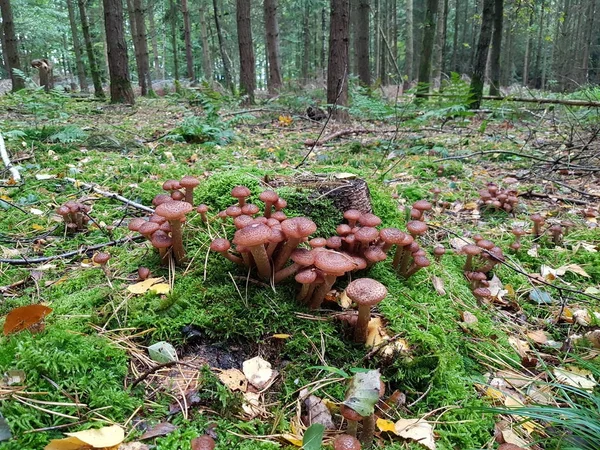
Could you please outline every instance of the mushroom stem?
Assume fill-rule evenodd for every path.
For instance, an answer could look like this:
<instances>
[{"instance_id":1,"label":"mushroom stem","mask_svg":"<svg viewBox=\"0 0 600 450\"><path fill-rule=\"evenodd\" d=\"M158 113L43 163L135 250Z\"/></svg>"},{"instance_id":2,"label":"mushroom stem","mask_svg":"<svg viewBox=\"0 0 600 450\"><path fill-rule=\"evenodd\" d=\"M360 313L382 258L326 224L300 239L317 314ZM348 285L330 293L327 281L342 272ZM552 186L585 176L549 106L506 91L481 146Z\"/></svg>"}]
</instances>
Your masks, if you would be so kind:
<instances>
[{"instance_id":1,"label":"mushroom stem","mask_svg":"<svg viewBox=\"0 0 600 450\"><path fill-rule=\"evenodd\" d=\"M274 283L277 283L292 275L296 273L301 266L296 263L294 263L274 273Z\"/></svg>"},{"instance_id":2,"label":"mushroom stem","mask_svg":"<svg viewBox=\"0 0 600 450\"><path fill-rule=\"evenodd\" d=\"M175 259L176 264L182 263L185 258L185 250L183 246L182 235L182 230L181 221L177 219L169 221L171 228L171 232L173 243L172 242L173 255Z\"/></svg>"},{"instance_id":3,"label":"mushroom stem","mask_svg":"<svg viewBox=\"0 0 600 450\"><path fill-rule=\"evenodd\" d=\"M289 238L282 248L280 250L277 256L272 269L276 272L281 270L290 257L291 254L294 249L297 248L301 241L301 239L297 238Z\"/></svg>"},{"instance_id":4,"label":"mushroom stem","mask_svg":"<svg viewBox=\"0 0 600 450\"><path fill-rule=\"evenodd\" d=\"M319 285L314 291L313 295L310 301L310 309L314 310L319 309L326 295L332 287L337 279L337 275L326 274L324 283Z\"/></svg>"},{"instance_id":5,"label":"mushroom stem","mask_svg":"<svg viewBox=\"0 0 600 450\"><path fill-rule=\"evenodd\" d=\"M403 255L404 250L405 250L403 246L398 245L397 244L396 249L392 263L393 268L397 270L400 262Z\"/></svg>"},{"instance_id":6,"label":"mushroom stem","mask_svg":"<svg viewBox=\"0 0 600 450\"><path fill-rule=\"evenodd\" d=\"M367 336L368 325L370 318L370 313L371 307L367 305L363 305L359 304L358 309L358 318L355 329L354 338L355 343L365 343Z\"/></svg>"},{"instance_id":7,"label":"mushroom stem","mask_svg":"<svg viewBox=\"0 0 600 450\"><path fill-rule=\"evenodd\" d=\"M301 287L296 297L296 301L302 302L307 296L309 292L311 287L315 285L312 283L304 283L306 284L301 284Z\"/></svg>"},{"instance_id":8,"label":"mushroom stem","mask_svg":"<svg viewBox=\"0 0 600 450\"><path fill-rule=\"evenodd\" d=\"M269 280L271 276L271 265L267 253L263 244L261 244L249 248L251 253L254 258L255 263L259 274L264 280Z\"/></svg>"},{"instance_id":9,"label":"mushroom stem","mask_svg":"<svg viewBox=\"0 0 600 450\"><path fill-rule=\"evenodd\" d=\"M369 448L372 446L375 428L375 415L371 414L363 419L363 425L360 437L359 439L364 448Z\"/></svg>"},{"instance_id":10,"label":"mushroom stem","mask_svg":"<svg viewBox=\"0 0 600 450\"><path fill-rule=\"evenodd\" d=\"M297 299L303 304L305 304L309 302L314 292L317 285L317 283L313 282L308 287L308 289L304 297Z\"/></svg>"},{"instance_id":11,"label":"mushroom stem","mask_svg":"<svg viewBox=\"0 0 600 450\"><path fill-rule=\"evenodd\" d=\"M356 421L348 420L348 426L347 424L346 434L356 437L357 435L357 426L358 422Z\"/></svg>"},{"instance_id":12,"label":"mushroom stem","mask_svg":"<svg viewBox=\"0 0 600 450\"><path fill-rule=\"evenodd\" d=\"M406 278L407 276L408 267L411 254L411 253L407 247L403 251L399 266L397 270L400 275Z\"/></svg>"},{"instance_id":13,"label":"mushroom stem","mask_svg":"<svg viewBox=\"0 0 600 450\"><path fill-rule=\"evenodd\" d=\"M159 253L161 262L161 266L165 267L169 265L169 255L168 248L160 248L158 249Z\"/></svg>"},{"instance_id":14,"label":"mushroom stem","mask_svg":"<svg viewBox=\"0 0 600 450\"><path fill-rule=\"evenodd\" d=\"M244 263L243 259L237 256L230 253L228 252L230 251L222 251L224 252L219 252L222 256L231 261L239 265L244 265Z\"/></svg>"}]
</instances>

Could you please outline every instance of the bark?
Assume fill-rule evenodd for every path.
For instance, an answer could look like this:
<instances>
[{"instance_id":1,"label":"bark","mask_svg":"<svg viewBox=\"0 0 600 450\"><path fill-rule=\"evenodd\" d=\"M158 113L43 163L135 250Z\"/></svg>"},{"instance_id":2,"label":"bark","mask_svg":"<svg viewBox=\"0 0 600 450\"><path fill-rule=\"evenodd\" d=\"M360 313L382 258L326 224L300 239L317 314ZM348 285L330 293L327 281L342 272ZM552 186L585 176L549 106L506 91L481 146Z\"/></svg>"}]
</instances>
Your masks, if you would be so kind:
<instances>
[{"instance_id":1,"label":"bark","mask_svg":"<svg viewBox=\"0 0 600 450\"><path fill-rule=\"evenodd\" d=\"M149 54L147 42L147 37L145 21L145 12L143 4L143 0L133 0L135 27L137 46L137 51L136 58L138 69L138 75L141 81L140 83L142 95L152 94L152 84L150 72L149 58Z\"/></svg>"},{"instance_id":2,"label":"bark","mask_svg":"<svg viewBox=\"0 0 600 450\"><path fill-rule=\"evenodd\" d=\"M414 48L414 43L413 39L414 35L413 26L413 0L406 0L405 12L406 16L405 33L405 71L408 83L412 82L414 69L413 70Z\"/></svg>"},{"instance_id":3,"label":"bark","mask_svg":"<svg viewBox=\"0 0 600 450\"><path fill-rule=\"evenodd\" d=\"M105 96L102 86L102 83L100 71L96 58L91 37L89 24L86 7L86 0L78 0L78 4L82 26L82 31L84 38L89 65L94 87L94 95L99 98L104 98Z\"/></svg>"},{"instance_id":4,"label":"bark","mask_svg":"<svg viewBox=\"0 0 600 450\"><path fill-rule=\"evenodd\" d=\"M439 0L438 5L437 21L433 54L432 69L432 80L434 89L439 89L441 85L441 81L443 58L444 57L443 50L445 45L446 33L446 25L445 21L446 17L446 13L445 9L447 0Z\"/></svg>"},{"instance_id":5,"label":"bark","mask_svg":"<svg viewBox=\"0 0 600 450\"><path fill-rule=\"evenodd\" d=\"M523 86L527 86L529 82L529 71L531 47L530 29L533 23L533 12L531 12L529 19L529 25L526 31L525 52L524 56L523 71Z\"/></svg>"},{"instance_id":6,"label":"bark","mask_svg":"<svg viewBox=\"0 0 600 450\"><path fill-rule=\"evenodd\" d=\"M326 62L325 64L326 58L327 49L326 42L327 20L327 15L325 6L321 10L321 42L320 65L323 78L325 77L326 67Z\"/></svg>"},{"instance_id":7,"label":"bark","mask_svg":"<svg viewBox=\"0 0 600 450\"><path fill-rule=\"evenodd\" d=\"M202 48L202 60L204 76L207 81L212 82L213 76L212 60L211 55L209 42L208 35L208 28L206 18L206 13L204 4L200 5L199 12L200 32Z\"/></svg>"},{"instance_id":8,"label":"bark","mask_svg":"<svg viewBox=\"0 0 600 450\"><path fill-rule=\"evenodd\" d=\"M356 57L358 61L358 73L360 82L365 86L369 86L371 83L369 46L369 22L370 0L359 0L358 5L357 17L358 21L357 32L357 52Z\"/></svg>"},{"instance_id":9,"label":"bark","mask_svg":"<svg viewBox=\"0 0 600 450\"><path fill-rule=\"evenodd\" d=\"M453 35L452 54L450 66L452 71L459 72L458 63L458 53L459 49L458 46L459 24L459 20L460 0L455 0L454 21L453 31Z\"/></svg>"},{"instance_id":10,"label":"bark","mask_svg":"<svg viewBox=\"0 0 600 450\"><path fill-rule=\"evenodd\" d=\"M154 15L154 0L147 0L147 11L148 17L149 31L151 38L154 72L154 78L157 79L160 77L160 66L158 44L156 28L155 20Z\"/></svg>"},{"instance_id":11,"label":"bark","mask_svg":"<svg viewBox=\"0 0 600 450\"><path fill-rule=\"evenodd\" d=\"M110 78L110 87L111 103L123 103L134 104L134 96L130 81L127 50L124 33L123 18L123 6L121 0L103 0L106 35Z\"/></svg>"},{"instance_id":12,"label":"bark","mask_svg":"<svg viewBox=\"0 0 600 450\"><path fill-rule=\"evenodd\" d=\"M536 48L536 53L534 66L535 82L535 87L539 88L541 84L541 64L543 44L543 39L545 12L545 1L543 0L541 4L540 19L538 29Z\"/></svg>"},{"instance_id":13,"label":"bark","mask_svg":"<svg viewBox=\"0 0 600 450\"><path fill-rule=\"evenodd\" d=\"M238 36L238 43L240 63L240 86L241 92L247 96L246 104L254 104L254 92L256 87L255 64L255 58L252 38L251 23L251 0L236 0L236 17Z\"/></svg>"},{"instance_id":14,"label":"bark","mask_svg":"<svg viewBox=\"0 0 600 450\"><path fill-rule=\"evenodd\" d=\"M181 7L183 16L184 28L184 37L186 58L187 78L193 81L195 79L194 74L193 58L192 49L191 33L190 16L187 0L181 0Z\"/></svg>"},{"instance_id":15,"label":"bark","mask_svg":"<svg viewBox=\"0 0 600 450\"><path fill-rule=\"evenodd\" d=\"M171 40L174 70L174 77L177 82L179 79L178 52L177 45L177 8L176 4L174 0L169 0L170 16Z\"/></svg>"},{"instance_id":16,"label":"bark","mask_svg":"<svg viewBox=\"0 0 600 450\"><path fill-rule=\"evenodd\" d=\"M586 28L584 35L584 40L582 54L582 83L587 83L590 81L589 76L590 49L592 42L592 33L594 29L594 22L596 11L596 0L591 0L588 6Z\"/></svg>"},{"instance_id":17,"label":"bark","mask_svg":"<svg viewBox=\"0 0 600 450\"><path fill-rule=\"evenodd\" d=\"M279 27L277 14L278 8L278 0L264 0L264 14L268 63L268 80L267 84L269 93L272 95L276 94L281 87L282 83L281 70L280 47L279 42ZM303 32L305 36L304 46L305 56L302 60L306 59L307 54L306 47L308 32L309 30L305 28Z\"/></svg>"},{"instance_id":18,"label":"bark","mask_svg":"<svg viewBox=\"0 0 600 450\"><path fill-rule=\"evenodd\" d=\"M67 4L71 34L72 34L73 48L75 56L76 67L79 85L82 92L88 92L88 86L82 56L81 44L79 38L77 25L75 12L73 4L73 0L67 0Z\"/></svg>"},{"instance_id":19,"label":"bark","mask_svg":"<svg viewBox=\"0 0 600 450\"><path fill-rule=\"evenodd\" d=\"M213 7L215 23L223 67L223 74L225 86L229 89L233 91L234 87L231 72L231 64L229 58L227 54L226 47L220 21L220 16L218 8L218 0L213 0Z\"/></svg>"},{"instance_id":20,"label":"bark","mask_svg":"<svg viewBox=\"0 0 600 450\"><path fill-rule=\"evenodd\" d=\"M304 8L303 21L303 50L301 72L301 77L304 84L308 83L309 76L310 58L310 0L305 0Z\"/></svg>"},{"instance_id":21,"label":"bark","mask_svg":"<svg viewBox=\"0 0 600 450\"><path fill-rule=\"evenodd\" d=\"M14 73L14 69L21 70L18 48L18 43L15 31L12 10L10 0L0 0L0 10L3 22L4 42L6 53L6 59L12 83L12 91L16 91L25 88L25 81Z\"/></svg>"},{"instance_id":22,"label":"bark","mask_svg":"<svg viewBox=\"0 0 600 450\"><path fill-rule=\"evenodd\" d=\"M421 49L418 80L419 83L416 96L419 98L424 94L428 92L431 81L431 65L436 26L437 14L438 0L427 0L427 7L423 24L423 39Z\"/></svg>"},{"instance_id":23,"label":"bark","mask_svg":"<svg viewBox=\"0 0 600 450\"><path fill-rule=\"evenodd\" d=\"M54 87L52 70L53 66L51 62L45 58L43 59L36 59L31 62L31 67L38 69L39 73L39 82L40 86L43 86L45 91L48 92Z\"/></svg>"},{"instance_id":24,"label":"bark","mask_svg":"<svg viewBox=\"0 0 600 450\"><path fill-rule=\"evenodd\" d=\"M349 35L349 0L331 0L330 25L329 50L329 54L327 76L327 103L330 105L335 105L332 115L333 118L340 121L347 121L349 117L346 109L337 108L336 106L346 107L348 102L348 57Z\"/></svg>"},{"instance_id":25,"label":"bark","mask_svg":"<svg viewBox=\"0 0 600 450\"><path fill-rule=\"evenodd\" d=\"M494 10L494 0L483 0L483 4L482 19L478 43L475 56L470 88L470 93L471 97L469 103L470 109L479 109L482 100L484 83L484 78L488 53L492 34Z\"/></svg>"},{"instance_id":26,"label":"bark","mask_svg":"<svg viewBox=\"0 0 600 450\"><path fill-rule=\"evenodd\" d=\"M136 70L138 78L138 85L141 89L142 95L146 95L147 88L145 84L145 79L142 75L143 70L140 68L139 45L137 38L136 24L133 0L126 0L127 11L128 15L130 32L134 50L135 61L136 65Z\"/></svg>"},{"instance_id":27,"label":"bark","mask_svg":"<svg viewBox=\"0 0 600 450\"><path fill-rule=\"evenodd\" d=\"M504 4L504 0L494 0L494 21L493 26L494 26L491 46L492 44L490 59L490 90L489 94L492 96L498 96L500 93L500 61L503 24Z\"/></svg>"},{"instance_id":28,"label":"bark","mask_svg":"<svg viewBox=\"0 0 600 450\"><path fill-rule=\"evenodd\" d=\"M0 22L0 68L2 68L6 71L7 75L10 71L8 65L8 63L6 57L6 46L4 32L4 28L3 23Z\"/></svg>"}]
</instances>

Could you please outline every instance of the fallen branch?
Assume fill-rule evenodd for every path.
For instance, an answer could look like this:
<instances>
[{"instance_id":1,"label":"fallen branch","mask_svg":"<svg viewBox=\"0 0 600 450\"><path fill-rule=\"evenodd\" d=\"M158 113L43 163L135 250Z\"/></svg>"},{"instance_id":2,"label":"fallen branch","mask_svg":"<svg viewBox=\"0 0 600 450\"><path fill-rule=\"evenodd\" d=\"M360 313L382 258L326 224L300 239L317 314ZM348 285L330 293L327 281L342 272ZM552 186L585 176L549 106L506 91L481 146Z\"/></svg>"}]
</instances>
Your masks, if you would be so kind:
<instances>
[{"instance_id":1,"label":"fallen branch","mask_svg":"<svg viewBox=\"0 0 600 450\"><path fill-rule=\"evenodd\" d=\"M356 129L346 129L331 134L317 140L311 139L306 140L303 145L307 146L322 145L332 140L345 136L353 134L360 134L379 133L394 132L397 130L378 130Z\"/></svg>"},{"instance_id":2,"label":"fallen branch","mask_svg":"<svg viewBox=\"0 0 600 450\"><path fill-rule=\"evenodd\" d=\"M482 100L501 101L507 101L542 104L557 104L570 106L593 107L600 107L600 102L592 101L579 100L561 99L539 98L508 97L496 96L487 96L483 95ZM422 96L429 97L438 97L451 98L453 97L460 98L464 97L460 95L434 93L430 93L428 94L422 94Z\"/></svg>"},{"instance_id":3,"label":"fallen branch","mask_svg":"<svg viewBox=\"0 0 600 450\"><path fill-rule=\"evenodd\" d=\"M73 178L65 177L63 179L72 183L77 187L82 187L90 190L105 197L114 199L122 202L127 205L149 213L154 213L154 209L128 199L118 194L108 191L104 190L93 184L81 182Z\"/></svg>"},{"instance_id":4,"label":"fallen branch","mask_svg":"<svg viewBox=\"0 0 600 450\"><path fill-rule=\"evenodd\" d=\"M489 154L503 154L510 155L523 158L530 159L542 162L551 163L553 164L557 162L531 155L527 155L510 151L494 150L489 151L481 151L463 155L456 155L438 159L433 161L432 164L448 160L455 160L468 159L473 157L486 155Z\"/></svg>"},{"instance_id":5,"label":"fallen branch","mask_svg":"<svg viewBox=\"0 0 600 450\"><path fill-rule=\"evenodd\" d=\"M559 201L583 205L588 205L589 201L558 196L548 195L550 194L538 193L527 191L529 192L520 193L518 197L549 199L555 201Z\"/></svg>"},{"instance_id":6,"label":"fallen branch","mask_svg":"<svg viewBox=\"0 0 600 450\"><path fill-rule=\"evenodd\" d=\"M19 172L17 168L13 165L9 157L6 149L4 140L2 135L0 132L0 156L5 166L11 174L12 179L15 183L19 183L21 181L21 177Z\"/></svg>"},{"instance_id":7,"label":"fallen branch","mask_svg":"<svg viewBox=\"0 0 600 450\"><path fill-rule=\"evenodd\" d=\"M0 263L3 263L13 265L27 265L44 263L58 259L68 258L101 249L110 246L120 245L121 244L132 241L144 240L144 236L138 236L131 238L129 237L111 241L100 244L89 246L85 246L79 249L52 256L45 257L14 259L6 259L0 258Z\"/></svg>"}]
</instances>

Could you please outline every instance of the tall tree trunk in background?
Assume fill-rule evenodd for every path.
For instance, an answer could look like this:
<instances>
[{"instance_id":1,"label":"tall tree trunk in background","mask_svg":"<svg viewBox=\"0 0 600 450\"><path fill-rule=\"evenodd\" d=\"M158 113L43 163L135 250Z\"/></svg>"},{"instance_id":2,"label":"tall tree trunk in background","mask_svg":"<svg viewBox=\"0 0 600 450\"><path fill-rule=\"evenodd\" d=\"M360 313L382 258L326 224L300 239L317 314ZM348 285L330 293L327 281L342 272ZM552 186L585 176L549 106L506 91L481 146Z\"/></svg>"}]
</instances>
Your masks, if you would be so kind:
<instances>
[{"instance_id":1,"label":"tall tree trunk in background","mask_svg":"<svg viewBox=\"0 0 600 450\"><path fill-rule=\"evenodd\" d=\"M405 31L405 72L407 79L407 84L411 82L413 78L414 43L413 39L414 35L413 26L413 0L406 0L405 11L406 16Z\"/></svg>"},{"instance_id":2,"label":"tall tree trunk in background","mask_svg":"<svg viewBox=\"0 0 600 450\"><path fill-rule=\"evenodd\" d=\"M139 56L139 45L136 28L135 12L134 9L133 0L126 0L126 4L130 29L131 37L133 45L135 60L137 77L138 77L138 86L140 87L142 95L146 95L147 87L145 83L146 81L142 74L143 70L140 66L141 60Z\"/></svg>"},{"instance_id":3,"label":"tall tree trunk in background","mask_svg":"<svg viewBox=\"0 0 600 450\"><path fill-rule=\"evenodd\" d=\"M428 93L431 82L431 66L436 27L438 0L427 0L427 7L423 24L423 39L421 49L421 53L419 66L418 85L416 96L418 98L424 97L424 94Z\"/></svg>"},{"instance_id":4,"label":"tall tree trunk in background","mask_svg":"<svg viewBox=\"0 0 600 450\"><path fill-rule=\"evenodd\" d=\"M308 83L310 62L310 0L304 0L303 24L302 28L303 32L303 50L301 70L301 75L302 83L306 85Z\"/></svg>"},{"instance_id":5,"label":"tall tree trunk in background","mask_svg":"<svg viewBox=\"0 0 600 450\"><path fill-rule=\"evenodd\" d=\"M504 4L504 0L494 0L494 13L492 41L491 44L492 45L490 59L490 96L496 96L500 95L500 61L503 24Z\"/></svg>"},{"instance_id":6,"label":"tall tree trunk in background","mask_svg":"<svg viewBox=\"0 0 600 450\"><path fill-rule=\"evenodd\" d=\"M331 0L330 26L329 47L329 54L327 74L327 104L346 107L348 102L348 58L349 36L349 0ZM347 121L349 117L347 110L343 109L335 108L333 112L333 118L340 121Z\"/></svg>"},{"instance_id":7,"label":"tall tree trunk in background","mask_svg":"<svg viewBox=\"0 0 600 450\"><path fill-rule=\"evenodd\" d=\"M154 78L157 79L160 77L160 65L159 56L157 35L154 14L154 0L147 0L147 12L148 18L149 30L151 41L153 58L154 74Z\"/></svg>"},{"instance_id":8,"label":"tall tree trunk in background","mask_svg":"<svg viewBox=\"0 0 600 450\"><path fill-rule=\"evenodd\" d=\"M16 91L25 88L25 81L14 73L14 69L21 70L20 62L19 58L17 40L15 30L11 5L9 0L0 0L0 10L3 22L4 42L6 53L6 58L12 83L12 91Z\"/></svg>"},{"instance_id":9,"label":"tall tree trunk in background","mask_svg":"<svg viewBox=\"0 0 600 450\"><path fill-rule=\"evenodd\" d=\"M82 33L83 33L87 56L94 87L94 95L99 98L104 98L105 95L102 87L102 83L100 71L95 55L93 45L91 38L90 30L86 7L86 0L78 0L79 11L80 13L80 18L82 25Z\"/></svg>"},{"instance_id":10,"label":"tall tree trunk in background","mask_svg":"<svg viewBox=\"0 0 600 450\"><path fill-rule=\"evenodd\" d=\"M374 52L374 61L375 77L381 83L381 66L380 62L381 56L381 50L380 46L381 42L379 30L380 25L381 21L381 13L380 9L381 5L381 0L374 0L374 10L373 25L374 31L373 36L374 44L373 42Z\"/></svg>"},{"instance_id":11,"label":"tall tree trunk in background","mask_svg":"<svg viewBox=\"0 0 600 450\"><path fill-rule=\"evenodd\" d=\"M322 33L321 38L321 46L320 63L323 79L326 75L326 59L327 47L326 42L327 42L326 38L327 28L327 14L326 9L324 6L321 10L321 29Z\"/></svg>"},{"instance_id":12,"label":"tall tree trunk in background","mask_svg":"<svg viewBox=\"0 0 600 450\"><path fill-rule=\"evenodd\" d=\"M127 50L124 33L123 18L123 9L122 0L103 0L104 12L104 22L105 26L109 65L111 103L123 103L134 104L134 96L130 81Z\"/></svg>"},{"instance_id":13,"label":"tall tree trunk in background","mask_svg":"<svg viewBox=\"0 0 600 450\"><path fill-rule=\"evenodd\" d=\"M582 54L582 60L581 64L582 68L582 77L581 82L584 84L590 81L589 75L590 49L592 42L592 35L594 28L594 21L596 13L596 0L591 0L588 6L587 15L586 13L587 18L585 30L584 34L584 38Z\"/></svg>"},{"instance_id":14,"label":"tall tree trunk in background","mask_svg":"<svg viewBox=\"0 0 600 450\"><path fill-rule=\"evenodd\" d=\"M535 87L538 88L541 86L541 60L543 45L543 39L545 12L545 0L541 0L540 20L538 26L537 40L536 47L536 53L534 66L535 82Z\"/></svg>"},{"instance_id":15,"label":"tall tree trunk in background","mask_svg":"<svg viewBox=\"0 0 600 450\"><path fill-rule=\"evenodd\" d=\"M282 84L280 51L279 40L279 27L277 14L278 8L278 0L264 0L264 10L268 64L269 71L267 84L269 93L273 95L280 89ZM309 30L305 28L303 31L304 37L304 47L303 51L306 52L306 47L307 41L310 42L310 39L306 39ZM309 61L304 61L308 56L308 51L303 59L303 65ZM307 75L303 72L303 76Z\"/></svg>"},{"instance_id":16,"label":"tall tree trunk in background","mask_svg":"<svg viewBox=\"0 0 600 450\"><path fill-rule=\"evenodd\" d=\"M229 58L227 54L225 43L220 21L220 17L218 7L218 0L213 0L213 7L215 23L219 45L223 66L223 74L225 86L228 90L234 91L234 87L231 72L231 66Z\"/></svg>"},{"instance_id":17,"label":"tall tree trunk in background","mask_svg":"<svg viewBox=\"0 0 600 450\"><path fill-rule=\"evenodd\" d=\"M357 52L356 57L358 60L358 73L360 82L365 86L369 86L371 82L369 44L370 19L369 15L370 9L370 0L359 0L358 4L357 19L358 21L356 33L357 37Z\"/></svg>"},{"instance_id":18,"label":"tall tree trunk in background","mask_svg":"<svg viewBox=\"0 0 600 450\"><path fill-rule=\"evenodd\" d=\"M206 15L205 6L202 4L199 9L199 14L200 32L202 48L202 55L203 71L205 79L210 83L212 82L213 76L212 60L211 55L209 42L208 35L208 28L206 19Z\"/></svg>"},{"instance_id":19,"label":"tall tree trunk in background","mask_svg":"<svg viewBox=\"0 0 600 450\"><path fill-rule=\"evenodd\" d=\"M192 48L191 34L190 15L187 0L181 0L181 7L183 16L184 28L184 37L186 58L187 78L193 81L195 79L194 74L194 70Z\"/></svg>"},{"instance_id":20,"label":"tall tree trunk in background","mask_svg":"<svg viewBox=\"0 0 600 450\"><path fill-rule=\"evenodd\" d=\"M446 4L446 0L438 0L438 7L435 38L433 51L432 70L432 82L434 89L439 89L441 85L442 66L443 56L443 49L445 45L446 33L446 22L445 24L446 13L445 8Z\"/></svg>"},{"instance_id":21,"label":"tall tree trunk in background","mask_svg":"<svg viewBox=\"0 0 600 450\"><path fill-rule=\"evenodd\" d=\"M240 86L242 93L248 95L247 104L254 104L254 92L256 87L255 60L252 37L251 22L251 0L236 0L236 17L238 36L238 41L240 64Z\"/></svg>"},{"instance_id":22,"label":"tall tree trunk in background","mask_svg":"<svg viewBox=\"0 0 600 450\"><path fill-rule=\"evenodd\" d=\"M9 74L10 70L8 64L6 55L7 55L5 38L4 33L4 28L3 23L0 22L0 68L2 68L6 70L7 74Z\"/></svg>"},{"instance_id":23,"label":"tall tree trunk in background","mask_svg":"<svg viewBox=\"0 0 600 450\"><path fill-rule=\"evenodd\" d=\"M531 45L530 30L533 23L533 19L534 15L532 10L529 17L529 25L526 30L525 52L524 56L523 71L523 85L527 86L529 82L529 70L531 49Z\"/></svg>"},{"instance_id":24,"label":"tall tree trunk in background","mask_svg":"<svg viewBox=\"0 0 600 450\"><path fill-rule=\"evenodd\" d=\"M75 12L73 4L73 0L67 0L67 5L71 32L75 57L76 67L79 85L82 92L88 92L88 86L82 56L81 46L79 38Z\"/></svg>"},{"instance_id":25,"label":"tall tree trunk in background","mask_svg":"<svg viewBox=\"0 0 600 450\"><path fill-rule=\"evenodd\" d=\"M143 80L140 84L142 89L140 94L144 95L153 94L149 60L149 53L148 49L146 28L145 21L145 12L143 2L143 0L133 0L135 27L138 54L136 56L136 60L138 60L138 76Z\"/></svg>"},{"instance_id":26,"label":"tall tree trunk in background","mask_svg":"<svg viewBox=\"0 0 600 450\"><path fill-rule=\"evenodd\" d=\"M462 9L460 10L460 19L456 19L462 24L460 32L459 44L458 51L458 72L463 73L467 72L468 66L468 55L466 54L467 34L469 26L468 21L468 16L469 4L468 0L462 0ZM457 10L457 16L459 13L459 11Z\"/></svg>"},{"instance_id":27,"label":"tall tree trunk in background","mask_svg":"<svg viewBox=\"0 0 600 450\"><path fill-rule=\"evenodd\" d=\"M169 7L171 35L171 42L173 55L174 73L174 77L177 82L179 79L178 55L177 40L177 6L174 0L169 0Z\"/></svg>"},{"instance_id":28,"label":"tall tree trunk in background","mask_svg":"<svg viewBox=\"0 0 600 450\"><path fill-rule=\"evenodd\" d=\"M471 97L469 103L470 109L479 109L483 94L484 78L488 53L492 35L494 16L494 0L483 0L483 7L480 32L475 56L470 89L470 93Z\"/></svg>"},{"instance_id":29,"label":"tall tree trunk in background","mask_svg":"<svg viewBox=\"0 0 600 450\"><path fill-rule=\"evenodd\" d=\"M455 0L454 17L453 32L453 36L452 53L450 65L450 70L455 72L459 72L458 65L458 55L459 49L458 45L459 29L459 20L460 0Z\"/></svg>"}]
</instances>

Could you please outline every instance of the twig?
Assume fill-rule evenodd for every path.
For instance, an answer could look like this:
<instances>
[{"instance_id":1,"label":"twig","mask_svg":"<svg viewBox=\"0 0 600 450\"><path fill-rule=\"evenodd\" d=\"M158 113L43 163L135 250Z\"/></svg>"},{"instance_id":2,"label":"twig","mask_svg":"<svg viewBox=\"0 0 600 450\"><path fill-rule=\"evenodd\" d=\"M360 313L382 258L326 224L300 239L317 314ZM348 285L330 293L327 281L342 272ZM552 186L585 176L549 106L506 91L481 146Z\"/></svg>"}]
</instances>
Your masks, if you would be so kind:
<instances>
[{"instance_id":1,"label":"twig","mask_svg":"<svg viewBox=\"0 0 600 450\"><path fill-rule=\"evenodd\" d=\"M137 236L132 238L128 237L99 244L90 246L85 246L79 249L56 255L46 257L15 259L8 259L0 258L0 263L4 263L14 265L27 265L43 263L57 259L63 259L97 250L105 247L119 245L131 241L145 240L144 236Z\"/></svg>"},{"instance_id":2,"label":"twig","mask_svg":"<svg viewBox=\"0 0 600 450\"><path fill-rule=\"evenodd\" d=\"M492 151L481 151L468 154L464 155L456 155L442 158L432 161L432 164L444 161L451 160L455 160L466 159L471 158L477 156L482 156L488 154L505 154L534 160L542 162L551 163L555 164L555 161L550 160L531 155L527 155L514 152L510 151L494 150Z\"/></svg>"},{"instance_id":3,"label":"twig","mask_svg":"<svg viewBox=\"0 0 600 450\"><path fill-rule=\"evenodd\" d=\"M279 111L268 108L253 108L255 109L250 109L237 111L226 113L221 115L222 118L232 116L239 115L256 112L265 112L263 111L270 112L277 112Z\"/></svg>"},{"instance_id":4,"label":"twig","mask_svg":"<svg viewBox=\"0 0 600 450\"><path fill-rule=\"evenodd\" d=\"M93 184L81 182L73 178L66 177L62 179L74 184L77 187L83 187L81 188L92 190L92 191L105 197L114 199L122 202L137 209L150 213L154 213L154 209L128 199L118 194L108 191L104 190Z\"/></svg>"},{"instance_id":5,"label":"twig","mask_svg":"<svg viewBox=\"0 0 600 450\"><path fill-rule=\"evenodd\" d=\"M518 197L533 198L539 198L555 200L564 202L568 202L576 204L584 205L588 205L590 203L587 201L564 197L554 196L547 194L528 191L529 192L520 193Z\"/></svg>"},{"instance_id":6,"label":"twig","mask_svg":"<svg viewBox=\"0 0 600 450\"><path fill-rule=\"evenodd\" d=\"M4 199L0 199L0 203L4 203L19 210L20 211L26 214L30 214L27 211L17 205L10 202Z\"/></svg>"},{"instance_id":7,"label":"twig","mask_svg":"<svg viewBox=\"0 0 600 450\"><path fill-rule=\"evenodd\" d=\"M12 179L15 183L19 183L21 181L21 177L19 172L17 168L13 165L9 157L6 149L4 140L2 135L0 132L0 155L5 166L9 171L11 173Z\"/></svg>"},{"instance_id":8,"label":"twig","mask_svg":"<svg viewBox=\"0 0 600 450\"><path fill-rule=\"evenodd\" d=\"M175 365L183 365L189 367L193 369L198 369L198 367L192 365L185 362L179 361L168 361L170 362L162 363L150 368L132 382L131 388L133 388L143 381L149 376L161 369L171 367Z\"/></svg>"}]
</instances>

